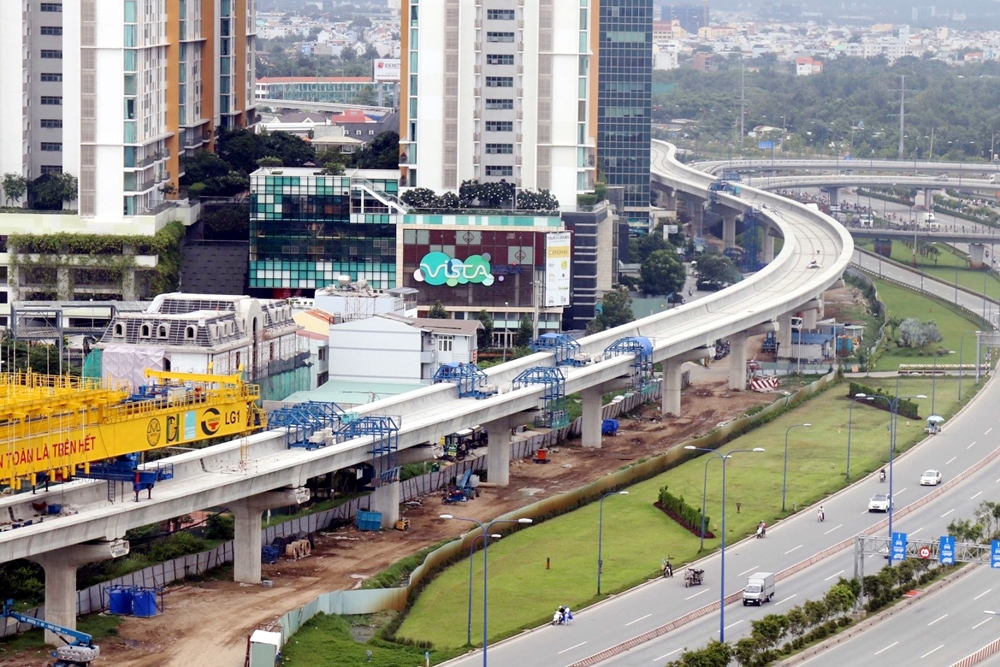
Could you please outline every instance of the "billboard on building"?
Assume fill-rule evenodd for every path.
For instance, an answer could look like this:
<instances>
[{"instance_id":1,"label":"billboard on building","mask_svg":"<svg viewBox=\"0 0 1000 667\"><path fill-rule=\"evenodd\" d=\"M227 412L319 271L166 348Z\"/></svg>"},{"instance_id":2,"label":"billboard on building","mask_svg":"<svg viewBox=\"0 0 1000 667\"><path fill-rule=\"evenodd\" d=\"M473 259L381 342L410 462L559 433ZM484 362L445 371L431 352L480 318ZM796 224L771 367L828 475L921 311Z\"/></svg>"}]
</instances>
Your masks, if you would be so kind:
<instances>
[{"instance_id":1,"label":"billboard on building","mask_svg":"<svg viewBox=\"0 0 1000 667\"><path fill-rule=\"evenodd\" d=\"M545 307L560 306L568 306L570 302L570 264L571 232L558 232L546 234L546 262Z\"/></svg>"},{"instance_id":2,"label":"billboard on building","mask_svg":"<svg viewBox=\"0 0 1000 667\"><path fill-rule=\"evenodd\" d=\"M375 82L388 82L386 81L397 82L400 80L400 59L374 59L374 70L373 77Z\"/></svg>"}]
</instances>

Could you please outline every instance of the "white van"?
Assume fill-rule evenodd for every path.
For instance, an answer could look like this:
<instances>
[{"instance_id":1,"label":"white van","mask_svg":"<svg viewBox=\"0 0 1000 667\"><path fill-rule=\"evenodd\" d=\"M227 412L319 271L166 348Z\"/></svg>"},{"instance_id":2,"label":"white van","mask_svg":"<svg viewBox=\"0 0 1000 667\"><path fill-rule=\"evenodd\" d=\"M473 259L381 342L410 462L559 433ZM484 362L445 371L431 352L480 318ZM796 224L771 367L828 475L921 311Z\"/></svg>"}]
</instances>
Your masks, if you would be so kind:
<instances>
[{"instance_id":1,"label":"white van","mask_svg":"<svg viewBox=\"0 0 1000 667\"><path fill-rule=\"evenodd\" d=\"M988 182L992 184L996 183L995 182L996 174L990 174L988 177Z\"/></svg>"}]
</instances>

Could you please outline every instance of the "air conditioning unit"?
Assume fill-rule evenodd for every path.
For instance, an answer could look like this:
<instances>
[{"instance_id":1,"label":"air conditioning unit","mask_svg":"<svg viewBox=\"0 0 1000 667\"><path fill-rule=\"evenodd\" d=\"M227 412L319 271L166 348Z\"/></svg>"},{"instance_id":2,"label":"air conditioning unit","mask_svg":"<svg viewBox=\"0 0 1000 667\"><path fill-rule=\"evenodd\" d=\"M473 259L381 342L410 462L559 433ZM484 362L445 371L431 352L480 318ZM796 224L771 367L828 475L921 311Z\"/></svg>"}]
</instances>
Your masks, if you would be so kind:
<instances>
[{"instance_id":1,"label":"air conditioning unit","mask_svg":"<svg viewBox=\"0 0 1000 667\"><path fill-rule=\"evenodd\" d=\"M519 75L523 75L524 71L524 69L523 65L518 65L517 68L517 72Z\"/></svg>"},{"instance_id":2,"label":"air conditioning unit","mask_svg":"<svg viewBox=\"0 0 1000 667\"><path fill-rule=\"evenodd\" d=\"M522 157L520 156L516 156L515 161L515 163L517 166L521 166L522 162Z\"/></svg>"},{"instance_id":3,"label":"air conditioning unit","mask_svg":"<svg viewBox=\"0 0 1000 667\"><path fill-rule=\"evenodd\" d=\"M517 97L523 97L523 90L522 88L518 88L517 91Z\"/></svg>"},{"instance_id":4,"label":"air conditioning unit","mask_svg":"<svg viewBox=\"0 0 1000 667\"><path fill-rule=\"evenodd\" d=\"M482 71L482 66L480 65L475 65L474 70L474 71L476 74L480 74Z\"/></svg>"},{"instance_id":5,"label":"air conditioning unit","mask_svg":"<svg viewBox=\"0 0 1000 667\"><path fill-rule=\"evenodd\" d=\"M481 140L481 136L479 133L475 133L474 136L474 141L476 142L480 142Z\"/></svg>"},{"instance_id":6,"label":"air conditioning unit","mask_svg":"<svg viewBox=\"0 0 1000 667\"><path fill-rule=\"evenodd\" d=\"M481 113L480 110L477 109L473 111L473 117L476 119L480 118Z\"/></svg>"},{"instance_id":7,"label":"air conditioning unit","mask_svg":"<svg viewBox=\"0 0 1000 667\"><path fill-rule=\"evenodd\" d=\"M519 142L523 142L523 135L519 133L516 136L516 141Z\"/></svg>"}]
</instances>

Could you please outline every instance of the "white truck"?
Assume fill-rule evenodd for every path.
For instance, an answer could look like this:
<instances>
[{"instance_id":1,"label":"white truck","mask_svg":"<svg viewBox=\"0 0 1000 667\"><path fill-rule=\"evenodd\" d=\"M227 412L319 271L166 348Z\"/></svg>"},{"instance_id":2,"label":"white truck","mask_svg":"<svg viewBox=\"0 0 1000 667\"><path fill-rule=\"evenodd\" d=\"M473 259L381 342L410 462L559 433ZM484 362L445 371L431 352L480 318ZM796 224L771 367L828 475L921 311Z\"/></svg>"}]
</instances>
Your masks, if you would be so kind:
<instances>
[{"instance_id":1,"label":"white truck","mask_svg":"<svg viewBox=\"0 0 1000 667\"><path fill-rule=\"evenodd\" d=\"M743 592L743 602L744 606L751 604L761 605L771 600L775 593L774 573L762 572L758 572L749 576Z\"/></svg>"}]
</instances>

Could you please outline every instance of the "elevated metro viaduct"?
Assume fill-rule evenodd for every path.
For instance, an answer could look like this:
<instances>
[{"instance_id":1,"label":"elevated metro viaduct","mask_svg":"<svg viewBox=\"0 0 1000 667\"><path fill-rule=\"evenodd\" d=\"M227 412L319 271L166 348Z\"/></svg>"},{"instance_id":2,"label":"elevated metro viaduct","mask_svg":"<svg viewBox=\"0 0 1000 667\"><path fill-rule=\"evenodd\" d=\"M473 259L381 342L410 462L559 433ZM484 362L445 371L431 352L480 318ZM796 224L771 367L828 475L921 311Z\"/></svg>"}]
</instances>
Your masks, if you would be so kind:
<instances>
[{"instance_id":1,"label":"elevated metro viaduct","mask_svg":"<svg viewBox=\"0 0 1000 667\"><path fill-rule=\"evenodd\" d=\"M128 529L159 522L205 508L228 507L236 517L234 579L248 584L260 581L260 519L265 508L293 504L302 498L296 491L310 478L372 460L372 437L361 437L312 450L287 448L285 430L271 430L248 438L170 457L175 477L158 485L153 498L110 505L102 482L76 481L31 495L0 498L0 511L30 513L30 502L49 498L77 508L79 513L0 533L0 563L19 558L35 559L46 568L46 613L49 620L67 627L75 627L76 569L82 559L108 554L106 544L122 537ZM722 337L733 340L731 386L742 390L745 382L745 336L761 328L788 331L789 313L816 303L822 292L838 282L853 253L852 239L834 219L766 191L745 187L741 198L719 195L733 207L753 206L785 241L778 257L746 280L704 299L578 340L583 354L600 355L613 343L632 336L651 339L650 362L664 362L663 409L670 414L680 413L680 363L705 355L704 349ZM454 384L439 384L368 404L358 409L361 415L393 415L399 419L398 446L400 454L477 423L483 425L500 436L538 408L545 387L533 384L480 399L458 398ZM584 446L600 447L600 394L633 377L634 356L622 354L580 367L564 368L566 393L584 394ZM653 150L653 181L685 195L706 195L714 178L676 162L671 145L657 142ZM555 365L553 353L541 352L486 370L489 383L503 389L528 368ZM507 480L511 444L506 437L490 438L488 459L490 477L501 484ZM399 482L379 486L372 498L373 507L383 508L386 523L398 515ZM808 270L811 261L819 261L822 269Z\"/></svg>"}]
</instances>

